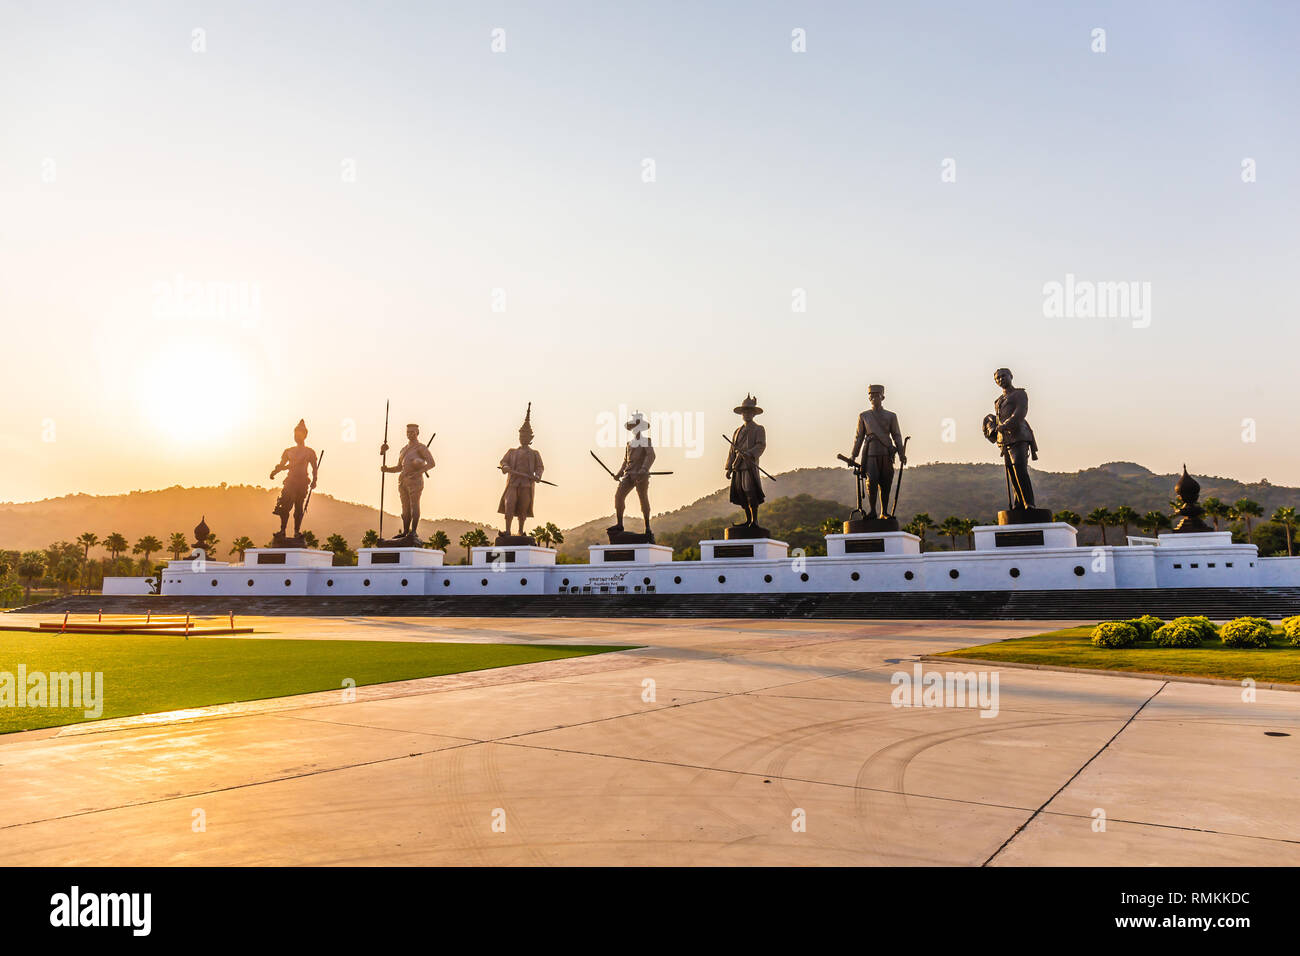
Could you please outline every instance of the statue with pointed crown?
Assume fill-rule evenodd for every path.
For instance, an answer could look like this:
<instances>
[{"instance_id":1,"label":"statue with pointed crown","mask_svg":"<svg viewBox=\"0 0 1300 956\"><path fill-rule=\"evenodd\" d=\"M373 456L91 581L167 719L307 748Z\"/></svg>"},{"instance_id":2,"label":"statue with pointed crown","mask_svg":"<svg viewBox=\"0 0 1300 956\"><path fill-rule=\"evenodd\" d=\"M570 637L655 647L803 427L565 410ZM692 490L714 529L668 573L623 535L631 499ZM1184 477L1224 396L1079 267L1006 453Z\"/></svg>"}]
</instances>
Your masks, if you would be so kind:
<instances>
[{"instance_id":1,"label":"statue with pointed crown","mask_svg":"<svg viewBox=\"0 0 1300 956\"><path fill-rule=\"evenodd\" d=\"M496 540L497 545L526 545L534 543L525 533L525 519L533 517L535 485L541 481L544 467L540 454L531 447L534 437L531 421L531 401L527 408L524 420L519 430L519 447L506 451L499 464L500 469L508 478L497 509L506 519L505 531ZM515 518L518 522L518 535L512 535L510 529Z\"/></svg>"},{"instance_id":2,"label":"statue with pointed crown","mask_svg":"<svg viewBox=\"0 0 1300 956\"><path fill-rule=\"evenodd\" d=\"M284 450L279 463L269 474L273 481L282 470L286 472L281 493L272 512L280 517L280 531L273 536L274 547L304 547L301 528L304 511L304 505L310 490L316 486L318 462L317 453L305 444L308 430L304 420L300 419L294 430L295 444ZM294 536L288 539L285 534L288 520L292 513L294 521Z\"/></svg>"}]
</instances>

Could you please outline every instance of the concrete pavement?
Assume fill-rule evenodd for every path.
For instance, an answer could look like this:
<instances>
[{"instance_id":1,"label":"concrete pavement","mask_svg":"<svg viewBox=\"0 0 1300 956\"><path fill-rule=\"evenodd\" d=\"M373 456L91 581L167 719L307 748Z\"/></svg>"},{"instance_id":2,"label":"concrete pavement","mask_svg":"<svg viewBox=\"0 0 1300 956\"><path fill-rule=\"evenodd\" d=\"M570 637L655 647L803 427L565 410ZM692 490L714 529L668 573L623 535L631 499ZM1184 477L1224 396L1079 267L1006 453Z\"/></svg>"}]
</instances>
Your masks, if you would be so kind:
<instances>
[{"instance_id":1,"label":"concrete pavement","mask_svg":"<svg viewBox=\"0 0 1300 956\"><path fill-rule=\"evenodd\" d=\"M841 865L1300 864L1300 823L1288 809L1300 780L1300 694L1261 690L1249 704L1239 688L1008 669L999 671L996 717L970 706L894 707L892 674L911 671L918 655L1056 628L1059 623L456 619L267 619L253 637L639 644L638 650L361 688L351 703L335 692L0 736L0 863L7 865L458 864Z\"/></svg>"}]
</instances>

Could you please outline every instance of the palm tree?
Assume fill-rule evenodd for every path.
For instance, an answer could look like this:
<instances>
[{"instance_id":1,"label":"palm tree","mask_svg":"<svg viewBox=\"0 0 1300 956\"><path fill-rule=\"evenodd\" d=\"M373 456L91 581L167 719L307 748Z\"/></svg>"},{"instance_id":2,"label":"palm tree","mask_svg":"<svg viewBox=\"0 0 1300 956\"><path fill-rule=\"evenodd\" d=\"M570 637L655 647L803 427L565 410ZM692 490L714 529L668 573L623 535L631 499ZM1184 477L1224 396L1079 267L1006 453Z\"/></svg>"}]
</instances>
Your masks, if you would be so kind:
<instances>
[{"instance_id":1,"label":"palm tree","mask_svg":"<svg viewBox=\"0 0 1300 956\"><path fill-rule=\"evenodd\" d=\"M216 547L219 542L219 539L214 532L209 532L203 544L203 548L208 559L212 559L215 557Z\"/></svg>"},{"instance_id":2,"label":"palm tree","mask_svg":"<svg viewBox=\"0 0 1300 956\"><path fill-rule=\"evenodd\" d=\"M1246 527L1246 538L1250 539L1252 528L1251 519L1262 516L1264 512L1260 504L1248 498L1242 497L1231 508L1230 517L1245 521Z\"/></svg>"},{"instance_id":3,"label":"palm tree","mask_svg":"<svg viewBox=\"0 0 1300 956\"><path fill-rule=\"evenodd\" d=\"M467 554L466 561L469 562L471 558L471 548L485 546L489 543L487 535L482 528L474 528L462 534L459 540L459 544L466 549Z\"/></svg>"},{"instance_id":4,"label":"palm tree","mask_svg":"<svg viewBox=\"0 0 1300 956\"><path fill-rule=\"evenodd\" d=\"M132 553L143 555L141 565L144 569L148 567L150 555L163 550L163 544L159 539L151 535L147 535L140 538L132 549Z\"/></svg>"},{"instance_id":5,"label":"palm tree","mask_svg":"<svg viewBox=\"0 0 1300 956\"><path fill-rule=\"evenodd\" d=\"M304 546L310 549L316 549L319 545L319 540L313 531L307 530L309 531L303 531L301 535L303 540Z\"/></svg>"},{"instance_id":6,"label":"palm tree","mask_svg":"<svg viewBox=\"0 0 1300 956\"><path fill-rule=\"evenodd\" d=\"M545 526L548 538L554 546L558 546L562 544L564 540L564 536L560 528L552 522L547 522Z\"/></svg>"},{"instance_id":7,"label":"palm tree","mask_svg":"<svg viewBox=\"0 0 1300 956\"><path fill-rule=\"evenodd\" d=\"M1295 507L1286 506L1276 509L1270 520L1283 526L1285 530L1288 556L1293 556L1293 538L1297 523L1297 516Z\"/></svg>"},{"instance_id":8,"label":"palm tree","mask_svg":"<svg viewBox=\"0 0 1300 956\"><path fill-rule=\"evenodd\" d=\"M170 535L167 546L167 550L176 560L180 560L190 550L187 538L185 534L181 532L175 532Z\"/></svg>"},{"instance_id":9,"label":"palm tree","mask_svg":"<svg viewBox=\"0 0 1300 956\"><path fill-rule=\"evenodd\" d=\"M1230 506L1217 497L1208 497L1201 502L1205 514L1212 519L1215 530L1218 531L1220 519L1225 519L1229 518L1232 510Z\"/></svg>"},{"instance_id":10,"label":"palm tree","mask_svg":"<svg viewBox=\"0 0 1300 956\"><path fill-rule=\"evenodd\" d=\"M332 563L336 566L352 565L355 561L355 553L351 549L346 540L341 534L336 533L329 536L324 545L324 550L331 552L335 556Z\"/></svg>"},{"instance_id":11,"label":"palm tree","mask_svg":"<svg viewBox=\"0 0 1300 956\"><path fill-rule=\"evenodd\" d=\"M1113 523L1111 514L1108 509L1102 508L1095 508L1083 519L1085 524L1098 527L1101 531L1102 545L1106 545L1106 527Z\"/></svg>"},{"instance_id":12,"label":"palm tree","mask_svg":"<svg viewBox=\"0 0 1300 956\"><path fill-rule=\"evenodd\" d=\"M1126 504L1117 508L1112 515L1112 524L1116 524L1122 527L1123 533L1127 539L1130 525L1136 525L1139 517L1138 513Z\"/></svg>"},{"instance_id":13,"label":"palm tree","mask_svg":"<svg viewBox=\"0 0 1300 956\"><path fill-rule=\"evenodd\" d=\"M973 532L979 523L974 519L966 518L958 519L959 532L967 537L969 550L974 550L974 541Z\"/></svg>"},{"instance_id":14,"label":"palm tree","mask_svg":"<svg viewBox=\"0 0 1300 956\"><path fill-rule=\"evenodd\" d=\"M96 546L99 542L98 536L92 532L85 532L78 537L77 541L82 544L84 549L83 556L83 566L84 570L83 585L83 589L88 589L89 565L88 555L90 547Z\"/></svg>"},{"instance_id":15,"label":"palm tree","mask_svg":"<svg viewBox=\"0 0 1300 956\"><path fill-rule=\"evenodd\" d=\"M374 548L378 546L379 538L378 534L374 529L370 529L365 532L361 541L361 547L366 548Z\"/></svg>"},{"instance_id":16,"label":"palm tree","mask_svg":"<svg viewBox=\"0 0 1300 956\"><path fill-rule=\"evenodd\" d=\"M18 576L23 582L25 586L25 600L29 601L32 586L44 577L46 569L46 560L44 552L33 550L21 553L16 571Z\"/></svg>"},{"instance_id":17,"label":"palm tree","mask_svg":"<svg viewBox=\"0 0 1300 956\"><path fill-rule=\"evenodd\" d=\"M1172 523L1168 515L1163 512L1151 510L1142 515L1137 523L1140 529L1147 532L1148 536L1155 537L1160 529L1171 527Z\"/></svg>"},{"instance_id":18,"label":"palm tree","mask_svg":"<svg viewBox=\"0 0 1300 956\"><path fill-rule=\"evenodd\" d=\"M255 548L255 545L249 536L244 535L237 538L233 543L231 548L228 553L233 555L237 555L240 561L243 561L247 550Z\"/></svg>"},{"instance_id":19,"label":"palm tree","mask_svg":"<svg viewBox=\"0 0 1300 956\"><path fill-rule=\"evenodd\" d=\"M938 528L938 533L949 536L952 550L957 550L956 541L956 535L963 533L960 524L960 519L954 516L947 516L940 524Z\"/></svg>"},{"instance_id":20,"label":"palm tree","mask_svg":"<svg viewBox=\"0 0 1300 956\"><path fill-rule=\"evenodd\" d=\"M428 539L425 547L435 550L440 550L445 553L450 546L450 540L445 531L440 529L433 532Z\"/></svg>"},{"instance_id":21,"label":"palm tree","mask_svg":"<svg viewBox=\"0 0 1300 956\"><path fill-rule=\"evenodd\" d=\"M112 532L103 541L104 546L108 551L115 562L121 554L126 551L129 546L127 539L121 534L117 532Z\"/></svg>"},{"instance_id":22,"label":"palm tree","mask_svg":"<svg viewBox=\"0 0 1300 956\"><path fill-rule=\"evenodd\" d=\"M1055 513L1053 517L1053 521L1066 523L1078 528L1082 523L1083 519L1079 514L1070 510L1062 510Z\"/></svg>"},{"instance_id":23,"label":"palm tree","mask_svg":"<svg viewBox=\"0 0 1300 956\"><path fill-rule=\"evenodd\" d=\"M543 525L535 527L531 535L535 542L542 547L549 547L552 540L548 528Z\"/></svg>"},{"instance_id":24,"label":"palm tree","mask_svg":"<svg viewBox=\"0 0 1300 956\"><path fill-rule=\"evenodd\" d=\"M926 513L919 513L903 528L908 532L915 535L919 538L919 547L921 551L925 551L925 539L927 530L935 528L936 526L932 518Z\"/></svg>"}]
</instances>

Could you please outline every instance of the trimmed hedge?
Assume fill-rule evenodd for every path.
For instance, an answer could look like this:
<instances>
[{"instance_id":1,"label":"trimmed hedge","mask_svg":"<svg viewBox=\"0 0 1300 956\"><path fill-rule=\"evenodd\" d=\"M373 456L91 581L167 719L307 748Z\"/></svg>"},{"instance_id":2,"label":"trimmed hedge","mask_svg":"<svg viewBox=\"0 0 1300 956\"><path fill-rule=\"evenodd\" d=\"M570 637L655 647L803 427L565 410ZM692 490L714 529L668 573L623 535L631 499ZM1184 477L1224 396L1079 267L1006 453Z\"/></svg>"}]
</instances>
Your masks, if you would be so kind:
<instances>
[{"instance_id":1,"label":"trimmed hedge","mask_svg":"<svg viewBox=\"0 0 1300 956\"><path fill-rule=\"evenodd\" d=\"M1239 617L1224 624L1220 630L1221 642L1226 646L1240 648L1269 648L1272 626L1266 619L1257 617Z\"/></svg>"},{"instance_id":2,"label":"trimmed hedge","mask_svg":"<svg viewBox=\"0 0 1300 956\"><path fill-rule=\"evenodd\" d=\"M1182 616L1174 619L1169 623L1194 629L1202 641L1218 639L1219 635L1219 629L1206 616Z\"/></svg>"},{"instance_id":3,"label":"trimmed hedge","mask_svg":"<svg viewBox=\"0 0 1300 956\"><path fill-rule=\"evenodd\" d=\"M1158 647L1168 647L1185 648L1200 647L1203 642L1203 630L1195 624L1181 623L1175 621L1162 626L1153 633L1151 640Z\"/></svg>"},{"instance_id":4,"label":"trimmed hedge","mask_svg":"<svg viewBox=\"0 0 1300 956\"><path fill-rule=\"evenodd\" d=\"M1131 625L1138 631L1140 640L1150 640L1155 632L1165 624L1163 620L1155 616L1147 614L1135 619L1131 619L1125 622Z\"/></svg>"},{"instance_id":5,"label":"trimmed hedge","mask_svg":"<svg viewBox=\"0 0 1300 956\"><path fill-rule=\"evenodd\" d=\"M1104 622L1095 627L1092 634L1091 641L1094 646L1113 649L1129 647L1135 644L1139 638L1139 629L1129 622Z\"/></svg>"},{"instance_id":6,"label":"trimmed hedge","mask_svg":"<svg viewBox=\"0 0 1300 956\"><path fill-rule=\"evenodd\" d=\"M1300 615L1284 618L1280 621L1284 635L1288 642L1292 646L1300 646Z\"/></svg>"}]
</instances>

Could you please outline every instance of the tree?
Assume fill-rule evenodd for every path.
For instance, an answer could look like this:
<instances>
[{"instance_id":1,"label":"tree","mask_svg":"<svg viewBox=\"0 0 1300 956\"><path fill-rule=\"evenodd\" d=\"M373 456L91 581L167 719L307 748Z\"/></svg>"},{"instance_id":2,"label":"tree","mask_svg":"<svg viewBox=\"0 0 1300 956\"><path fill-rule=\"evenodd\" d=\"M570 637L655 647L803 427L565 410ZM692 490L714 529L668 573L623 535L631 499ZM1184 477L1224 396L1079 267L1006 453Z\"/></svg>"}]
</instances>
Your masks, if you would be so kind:
<instances>
[{"instance_id":1,"label":"tree","mask_svg":"<svg viewBox=\"0 0 1300 956\"><path fill-rule=\"evenodd\" d=\"M1139 517L1138 513L1126 504L1117 508L1112 515L1112 524L1121 526L1126 539L1128 537L1130 525L1136 525Z\"/></svg>"},{"instance_id":2,"label":"tree","mask_svg":"<svg viewBox=\"0 0 1300 956\"><path fill-rule=\"evenodd\" d=\"M1053 517L1053 521L1067 523L1077 528L1081 525L1083 520L1081 516L1076 512L1068 510L1063 510L1055 513Z\"/></svg>"},{"instance_id":3,"label":"tree","mask_svg":"<svg viewBox=\"0 0 1300 956\"><path fill-rule=\"evenodd\" d=\"M937 529L938 533L949 536L952 550L957 550L956 541L957 535L963 533L960 523L961 519L954 516L947 516L940 524Z\"/></svg>"},{"instance_id":4,"label":"tree","mask_svg":"<svg viewBox=\"0 0 1300 956\"><path fill-rule=\"evenodd\" d=\"M44 577L46 570L46 560L45 553L33 550L21 553L16 572L25 585L25 601L29 601L32 586Z\"/></svg>"},{"instance_id":5,"label":"tree","mask_svg":"<svg viewBox=\"0 0 1300 956\"><path fill-rule=\"evenodd\" d=\"M319 545L319 540L313 531L308 530L302 532L301 536L303 540L304 546L310 549L316 549Z\"/></svg>"},{"instance_id":6,"label":"tree","mask_svg":"<svg viewBox=\"0 0 1300 956\"><path fill-rule=\"evenodd\" d=\"M85 573L83 580L83 588L88 588L89 584L87 579L89 572L89 549L99 543L99 538L94 532L85 532L78 537L77 541L83 545L83 566Z\"/></svg>"},{"instance_id":7,"label":"tree","mask_svg":"<svg viewBox=\"0 0 1300 956\"><path fill-rule=\"evenodd\" d=\"M1252 526L1251 519L1262 516L1264 512L1260 504L1248 498L1243 497L1233 504L1230 511L1230 517L1240 520L1245 520L1247 537L1249 538Z\"/></svg>"},{"instance_id":8,"label":"tree","mask_svg":"<svg viewBox=\"0 0 1300 956\"><path fill-rule=\"evenodd\" d=\"M1155 537L1162 528L1169 528L1172 524L1169 516L1163 512L1151 510L1142 515L1137 523L1140 529L1146 532L1148 536Z\"/></svg>"},{"instance_id":9,"label":"tree","mask_svg":"<svg viewBox=\"0 0 1300 956\"><path fill-rule=\"evenodd\" d=\"M329 536L324 545L324 550L331 552L334 556L332 562L333 566L344 566L356 564L356 554L349 546L347 540L340 534L336 533Z\"/></svg>"},{"instance_id":10,"label":"tree","mask_svg":"<svg viewBox=\"0 0 1300 956\"><path fill-rule=\"evenodd\" d=\"M203 543L203 549L208 559L215 559L216 549L220 539L212 532L209 533Z\"/></svg>"},{"instance_id":11,"label":"tree","mask_svg":"<svg viewBox=\"0 0 1300 956\"><path fill-rule=\"evenodd\" d=\"M1231 507L1220 499L1216 497L1208 497L1201 502L1205 514L1211 518L1215 530L1218 531L1220 519L1227 519L1231 517Z\"/></svg>"},{"instance_id":12,"label":"tree","mask_svg":"<svg viewBox=\"0 0 1300 956\"><path fill-rule=\"evenodd\" d=\"M1270 520L1284 528L1286 535L1287 556L1294 556L1293 541L1297 523L1296 508L1289 506L1277 508Z\"/></svg>"},{"instance_id":13,"label":"tree","mask_svg":"<svg viewBox=\"0 0 1300 956\"><path fill-rule=\"evenodd\" d=\"M175 532L170 535L169 540L167 545L167 549L174 559L179 560L187 554L190 549L186 535L181 532Z\"/></svg>"},{"instance_id":14,"label":"tree","mask_svg":"<svg viewBox=\"0 0 1300 956\"><path fill-rule=\"evenodd\" d=\"M128 549L129 545L127 539L121 534L117 532L113 532L106 537L103 542L104 547L108 550L112 559L116 561L118 557Z\"/></svg>"},{"instance_id":15,"label":"tree","mask_svg":"<svg viewBox=\"0 0 1300 956\"><path fill-rule=\"evenodd\" d=\"M904 528L905 531L915 535L919 538L919 546L921 551L925 551L925 543L926 531L936 527L935 523L928 513L918 513Z\"/></svg>"},{"instance_id":16,"label":"tree","mask_svg":"<svg viewBox=\"0 0 1300 956\"><path fill-rule=\"evenodd\" d=\"M140 538L136 543L132 550L133 554L143 554L141 564L142 568L148 569L150 555L163 550L163 543L156 537L151 535L147 535Z\"/></svg>"},{"instance_id":17,"label":"tree","mask_svg":"<svg viewBox=\"0 0 1300 956\"><path fill-rule=\"evenodd\" d=\"M560 528L552 522L546 522L545 527L549 540L556 546L561 545L564 540L564 536Z\"/></svg>"},{"instance_id":18,"label":"tree","mask_svg":"<svg viewBox=\"0 0 1300 956\"><path fill-rule=\"evenodd\" d=\"M550 533L545 525L540 525L535 527L531 535L538 546L545 547L549 547L552 540Z\"/></svg>"},{"instance_id":19,"label":"tree","mask_svg":"<svg viewBox=\"0 0 1300 956\"><path fill-rule=\"evenodd\" d=\"M489 543L486 533L480 528L475 528L463 533L459 540L459 544L466 549L467 555L466 559L467 563L471 560L471 548L485 546Z\"/></svg>"},{"instance_id":20,"label":"tree","mask_svg":"<svg viewBox=\"0 0 1300 956\"><path fill-rule=\"evenodd\" d=\"M366 548L374 548L378 546L379 538L378 534L374 529L370 529L365 532L361 541L361 547Z\"/></svg>"},{"instance_id":21,"label":"tree","mask_svg":"<svg viewBox=\"0 0 1300 956\"><path fill-rule=\"evenodd\" d=\"M445 553L450 546L450 540L445 531L440 529L435 531L430 536L426 543L425 547L435 550L440 550Z\"/></svg>"},{"instance_id":22,"label":"tree","mask_svg":"<svg viewBox=\"0 0 1300 956\"><path fill-rule=\"evenodd\" d=\"M979 523L974 519L966 518L958 519L959 533L964 534L967 538L969 550L974 550L975 546L973 532Z\"/></svg>"},{"instance_id":23,"label":"tree","mask_svg":"<svg viewBox=\"0 0 1300 956\"><path fill-rule=\"evenodd\" d=\"M1102 508L1095 508L1083 519L1085 524L1098 527L1101 532L1101 542L1103 546L1106 545L1106 527L1112 523L1112 516L1108 509Z\"/></svg>"},{"instance_id":24,"label":"tree","mask_svg":"<svg viewBox=\"0 0 1300 956\"><path fill-rule=\"evenodd\" d=\"M237 555L240 561L243 561L247 550L255 548L255 545L249 536L244 535L237 538L233 543L228 553L232 555Z\"/></svg>"},{"instance_id":25,"label":"tree","mask_svg":"<svg viewBox=\"0 0 1300 956\"><path fill-rule=\"evenodd\" d=\"M828 535L842 533L843 529L843 522L833 517L828 517L821 522L819 529L823 535Z\"/></svg>"}]
</instances>

